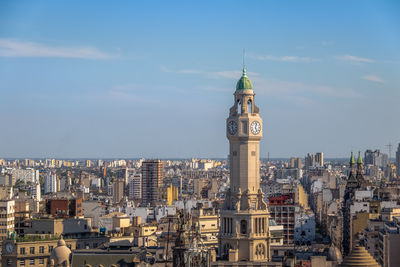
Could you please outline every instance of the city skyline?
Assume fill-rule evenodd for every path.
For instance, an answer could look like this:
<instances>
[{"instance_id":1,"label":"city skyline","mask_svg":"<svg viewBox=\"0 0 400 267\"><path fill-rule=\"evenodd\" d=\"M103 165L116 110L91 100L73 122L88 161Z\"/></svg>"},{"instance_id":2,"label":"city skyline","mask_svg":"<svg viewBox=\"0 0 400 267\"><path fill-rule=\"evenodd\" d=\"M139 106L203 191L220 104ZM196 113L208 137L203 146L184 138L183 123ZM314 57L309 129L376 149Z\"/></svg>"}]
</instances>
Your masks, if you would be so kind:
<instances>
[{"instance_id":1,"label":"city skyline","mask_svg":"<svg viewBox=\"0 0 400 267\"><path fill-rule=\"evenodd\" d=\"M260 145L260 156L266 159L268 151L271 158L304 157L307 153L324 152L327 158L345 158L353 151L379 148L387 154L386 145L390 142L396 147L399 141L400 126L396 121L400 108L399 76L400 62L399 46L400 4L394 1L368 3L364 1L324 3L313 1L302 4L291 1L291 9L280 3L255 2L247 6L237 2L199 3L159 2L155 5L143 3L125 3L119 6L99 2L73 3L65 4L43 1L32 3L0 2L0 70L2 103L0 110L3 116L0 138L0 157L67 158L201 158L225 158L228 153L224 123L242 67L242 49L246 48L246 65L264 122L264 138Z\"/></svg>"}]
</instances>

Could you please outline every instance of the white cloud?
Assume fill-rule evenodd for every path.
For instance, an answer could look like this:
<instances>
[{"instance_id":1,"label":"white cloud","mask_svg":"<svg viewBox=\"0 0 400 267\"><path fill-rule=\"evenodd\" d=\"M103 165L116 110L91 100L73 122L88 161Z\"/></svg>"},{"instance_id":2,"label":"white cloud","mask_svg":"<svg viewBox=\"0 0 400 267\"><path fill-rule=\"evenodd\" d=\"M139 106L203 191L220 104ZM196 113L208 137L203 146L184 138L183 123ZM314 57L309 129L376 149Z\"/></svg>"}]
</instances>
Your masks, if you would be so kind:
<instances>
[{"instance_id":1,"label":"white cloud","mask_svg":"<svg viewBox=\"0 0 400 267\"><path fill-rule=\"evenodd\" d=\"M321 41L321 45L324 46L328 46L333 45L333 42L327 41Z\"/></svg>"},{"instance_id":2,"label":"white cloud","mask_svg":"<svg viewBox=\"0 0 400 267\"><path fill-rule=\"evenodd\" d=\"M257 92L263 94L279 96L289 96L297 99L298 98L306 99L308 95L309 96L334 97L339 98L356 98L360 96L354 89L350 88L343 88L333 87L325 85L311 84L307 84L300 82L285 81L273 79L266 79L259 77L252 78L253 84Z\"/></svg>"},{"instance_id":3,"label":"white cloud","mask_svg":"<svg viewBox=\"0 0 400 267\"><path fill-rule=\"evenodd\" d=\"M209 72L200 70L192 69L183 69L175 70L168 68L164 66L161 66L161 70L165 72L171 73L182 74L190 74L203 75L207 77L216 79L221 78L234 79L238 79L242 76L242 71L232 70L234 71L225 71ZM260 74L253 72L247 72L248 75L254 76L258 76Z\"/></svg>"},{"instance_id":4,"label":"white cloud","mask_svg":"<svg viewBox=\"0 0 400 267\"><path fill-rule=\"evenodd\" d=\"M299 82L283 81L282 80L268 79L263 78L259 73L247 72L252 81L257 93L268 95L273 95L279 97L284 97L288 99L298 101L304 104L313 102L309 96L333 97L340 98L357 98L361 96L352 88L340 88L323 85L313 84L307 84ZM162 71L181 74L199 74L209 78L215 79L220 78L231 79L235 80L239 79L242 73L241 71L226 71L210 72L199 70L191 70L190 72L183 70L172 70L165 67L161 67ZM223 92L231 89L210 87L205 87L201 88L208 91Z\"/></svg>"},{"instance_id":5,"label":"white cloud","mask_svg":"<svg viewBox=\"0 0 400 267\"><path fill-rule=\"evenodd\" d=\"M384 83L384 81L381 77L374 75L368 75L361 77L365 80L366 80L378 83Z\"/></svg>"},{"instance_id":6,"label":"white cloud","mask_svg":"<svg viewBox=\"0 0 400 267\"><path fill-rule=\"evenodd\" d=\"M374 63L375 61L375 60L368 58L358 57L350 55L344 55L342 56L341 56L336 57L340 60L348 62L353 64L370 63Z\"/></svg>"},{"instance_id":7,"label":"white cloud","mask_svg":"<svg viewBox=\"0 0 400 267\"><path fill-rule=\"evenodd\" d=\"M253 59L267 61L276 61L287 62L302 63L306 63L319 61L319 59L312 58L310 57L290 56L282 56L262 55L257 55L251 54L247 56Z\"/></svg>"},{"instance_id":8,"label":"white cloud","mask_svg":"<svg viewBox=\"0 0 400 267\"><path fill-rule=\"evenodd\" d=\"M112 57L112 56L101 51L96 48L92 47L59 47L36 43L3 38L0 38L0 56L5 57L50 57L69 58L92 59L107 59Z\"/></svg>"}]
</instances>

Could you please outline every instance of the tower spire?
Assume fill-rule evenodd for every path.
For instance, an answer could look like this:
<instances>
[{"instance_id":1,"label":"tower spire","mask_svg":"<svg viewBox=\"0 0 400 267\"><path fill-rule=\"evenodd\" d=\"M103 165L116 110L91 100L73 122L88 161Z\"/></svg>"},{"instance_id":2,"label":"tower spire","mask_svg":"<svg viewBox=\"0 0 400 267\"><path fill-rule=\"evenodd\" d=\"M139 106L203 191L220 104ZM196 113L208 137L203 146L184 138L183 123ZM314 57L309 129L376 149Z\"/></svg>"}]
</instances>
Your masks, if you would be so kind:
<instances>
[{"instance_id":1,"label":"tower spire","mask_svg":"<svg viewBox=\"0 0 400 267\"><path fill-rule=\"evenodd\" d=\"M353 152L351 152L350 165L351 166L355 164L355 162Z\"/></svg>"},{"instance_id":2,"label":"tower spire","mask_svg":"<svg viewBox=\"0 0 400 267\"><path fill-rule=\"evenodd\" d=\"M242 72L243 70L243 75L242 76L246 77L246 73L245 62L245 48L243 48L243 68Z\"/></svg>"},{"instance_id":3,"label":"tower spire","mask_svg":"<svg viewBox=\"0 0 400 267\"><path fill-rule=\"evenodd\" d=\"M358 157L357 164L363 164L363 162L360 151L358 153Z\"/></svg>"}]
</instances>

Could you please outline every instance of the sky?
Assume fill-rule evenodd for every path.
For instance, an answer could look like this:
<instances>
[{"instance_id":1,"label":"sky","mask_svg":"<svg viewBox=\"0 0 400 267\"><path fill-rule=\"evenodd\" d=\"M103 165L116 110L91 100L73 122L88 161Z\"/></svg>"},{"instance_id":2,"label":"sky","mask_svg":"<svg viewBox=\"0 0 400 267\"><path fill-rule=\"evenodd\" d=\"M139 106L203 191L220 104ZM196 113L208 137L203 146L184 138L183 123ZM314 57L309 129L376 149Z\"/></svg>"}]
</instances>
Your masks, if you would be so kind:
<instances>
[{"instance_id":1,"label":"sky","mask_svg":"<svg viewBox=\"0 0 400 267\"><path fill-rule=\"evenodd\" d=\"M397 148L400 138L400 2L359 0L349 1L228 1L0 1L0 157L117 158L150 158L227 157L229 149L225 131L229 109L232 105L235 86L241 75L244 48L246 69L256 94L255 99L264 123L260 157L302 157L308 153L323 151L326 157L347 157L352 150L379 149L387 153L387 144L391 143Z\"/></svg>"}]
</instances>

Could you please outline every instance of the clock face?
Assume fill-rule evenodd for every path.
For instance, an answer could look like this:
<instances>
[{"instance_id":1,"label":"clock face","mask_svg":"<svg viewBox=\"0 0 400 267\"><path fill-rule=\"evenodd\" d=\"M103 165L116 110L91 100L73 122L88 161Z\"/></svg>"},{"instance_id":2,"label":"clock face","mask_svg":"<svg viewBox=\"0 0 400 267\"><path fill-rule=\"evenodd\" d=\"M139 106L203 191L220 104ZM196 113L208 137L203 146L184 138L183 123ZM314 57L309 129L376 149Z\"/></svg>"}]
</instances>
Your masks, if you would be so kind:
<instances>
[{"instance_id":1,"label":"clock face","mask_svg":"<svg viewBox=\"0 0 400 267\"><path fill-rule=\"evenodd\" d=\"M229 121L229 122L227 126L228 132L231 136L232 135L236 134L238 127L236 122L234 121Z\"/></svg>"},{"instance_id":2,"label":"clock face","mask_svg":"<svg viewBox=\"0 0 400 267\"><path fill-rule=\"evenodd\" d=\"M9 254L10 253L13 251L13 245L10 243L9 242L6 246L6 250Z\"/></svg>"},{"instance_id":3,"label":"clock face","mask_svg":"<svg viewBox=\"0 0 400 267\"><path fill-rule=\"evenodd\" d=\"M261 126L259 122L257 121L253 121L251 124L251 132L256 135L257 134L259 134L261 130Z\"/></svg>"}]
</instances>

